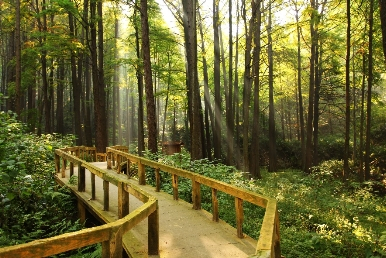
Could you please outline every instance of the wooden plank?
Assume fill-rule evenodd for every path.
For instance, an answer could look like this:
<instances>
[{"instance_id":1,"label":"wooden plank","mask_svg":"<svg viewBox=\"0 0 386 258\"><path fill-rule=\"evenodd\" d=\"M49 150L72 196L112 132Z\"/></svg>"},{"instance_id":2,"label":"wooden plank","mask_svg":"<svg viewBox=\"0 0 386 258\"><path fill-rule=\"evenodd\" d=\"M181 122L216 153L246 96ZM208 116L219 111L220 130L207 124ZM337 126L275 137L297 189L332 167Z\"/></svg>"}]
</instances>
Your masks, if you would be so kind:
<instances>
[{"instance_id":1,"label":"wooden plank","mask_svg":"<svg viewBox=\"0 0 386 258\"><path fill-rule=\"evenodd\" d=\"M173 194L173 198L174 200L178 200L179 196L178 198L178 176L176 174L172 174L172 180Z\"/></svg>"},{"instance_id":2,"label":"wooden plank","mask_svg":"<svg viewBox=\"0 0 386 258\"><path fill-rule=\"evenodd\" d=\"M212 220L216 222L219 222L219 210L217 194L217 189L213 188L212 189L212 212L213 216Z\"/></svg>"},{"instance_id":3,"label":"wooden plank","mask_svg":"<svg viewBox=\"0 0 386 258\"><path fill-rule=\"evenodd\" d=\"M103 180L103 184L104 196L104 201L103 206L104 204L104 209L102 210L107 211L109 210L109 181Z\"/></svg>"},{"instance_id":4,"label":"wooden plank","mask_svg":"<svg viewBox=\"0 0 386 258\"><path fill-rule=\"evenodd\" d=\"M118 217L119 219L129 214L129 196L128 192L124 190L124 183L120 182L118 184Z\"/></svg>"},{"instance_id":5,"label":"wooden plank","mask_svg":"<svg viewBox=\"0 0 386 258\"><path fill-rule=\"evenodd\" d=\"M90 172L91 176L91 199L94 200L95 200L96 196L95 180L95 174L91 173Z\"/></svg>"},{"instance_id":6,"label":"wooden plank","mask_svg":"<svg viewBox=\"0 0 386 258\"><path fill-rule=\"evenodd\" d=\"M81 163L78 163L78 191L80 192L84 192L85 190L86 183L85 180L85 169L86 168L82 167Z\"/></svg>"},{"instance_id":7,"label":"wooden plank","mask_svg":"<svg viewBox=\"0 0 386 258\"><path fill-rule=\"evenodd\" d=\"M122 258L123 249L122 236L123 236L122 227L117 226L117 227L112 228L109 241L106 241L102 242L102 257L118 258Z\"/></svg>"},{"instance_id":8,"label":"wooden plank","mask_svg":"<svg viewBox=\"0 0 386 258\"><path fill-rule=\"evenodd\" d=\"M192 195L193 209L197 210L201 209L201 184L197 182L193 179L192 182Z\"/></svg>"},{"instance_id":9,"label":"wooden plank","mask_svg":"<svg viewBox=\"0 0 386 258\"><path fill-rule=\"evenodd\" d=\"M62 158L62 162L61 173L62 178L65 178L65 174L66 164L66 159Z\"/></svg>"},{"instance_id":10,"label":"wooden plank","mask_svg":"<svg viewBox=\"0 0 386 258\"><path fill-rule=\"evenodd\" d=\"M83 224L86 220L86 209L84 205L82 200L78 199L77 202L78 211L80 223L82 223Z\"/></svg>"},{"instance_id":11,"label":"wooden plank","mask_svg":"<svg viewBox=\"0 0 386 258\"><path fill-rule=\"evenodd\" d=\"M157 168L155 170L156 189L156 192L160 192L161 180L160 174L160 170L161 169Z\"/></svg>"},{"instance_id":12,"label":"wooden plank","mask_svg":"<svg viewBox=\"0 0 386 258\"><path fill-rule=\"evenodd\" d=\"M70 177L74 175L74 163L72 162L70 162Z\"/></svg>"},{"instance_id":13,"label":"wooden plank","mask_svg":"<svg viewBox=\"0 0 386 258\"><path fill-rule=\"evenodd\" d=\"M237 235L239 238L243 238L244 237L243 233L243 229L242 229L244 217L243 206L243 200L239 198L236 197L235 200L236 218Z\"/></svg>"},{"instance_id":14,"label":"wooden plank","mask_svg":"<svg viewBox=\"0 0 386 258\"><path fill-rule=\"evenodd\" d=\"M158 255L159 253L159 216L158 201L157 203L157 208L154 212L149 215L148 220L148 255Z\"/></svg>"},{"instance_id":15,"label":"wooden plank","mask_svg":"<svg viewBox=\"0 0 386 258\"><path fill-rule=\"evenodd\" d=\"M274 238L275 236L275 228L276 206L276 201L274 200L275 201L270 201L268 202L263 221L257 245L257 250L272 250Z\"/></svg>"},{"instance_id":16,"label":"wooden plank","mask_svg":"<svg viewBox=\"0 0 386 258\"><path fill-rule=\"evenodd\" d=\"M0 250L0 258L19 257L23 257L34 258L51 256L57 254L87 246L105 241L109 239L110 230L108 225L104 225L100 226L73 232L64 234L50 238L37 240L28 243L2 248Z\"/></svg>"},{"instance_id":17,"label":"wooden plank","mask_svg":"<svg viewBox=\"0 0 386 258\"><path fill-rule=\"evenodd\" d=\"M138 173L139 181L139 185L144 185L146 184L145 169L145 165L140 162L139 164L138 162Z\"/></svg>"},{"instance_id":18,"label":"wooden plank","mask_svg":"<svg viewBox=\"0 0 386 258\"><path fill-rule=\"evenodd\" d=\"M60 157L55 151L55 169L56 173L59 173L60 169Z\"/></svg>"},{"instance_id":19,"label":"wooden plank","mask_svg":"<svg viewBox=\"0 0 386 258\"><path fill-rule=\"evenodd\" d=\"M200 183L207 186L211 187L233 196L242 199L251 203L259 206L265 208L269 199L271 198L269 198L244 189L239 188L229 184L222 182L203 176L199 175L201 176L197 176L195 180Z\"/></svg>"}]
</instances>

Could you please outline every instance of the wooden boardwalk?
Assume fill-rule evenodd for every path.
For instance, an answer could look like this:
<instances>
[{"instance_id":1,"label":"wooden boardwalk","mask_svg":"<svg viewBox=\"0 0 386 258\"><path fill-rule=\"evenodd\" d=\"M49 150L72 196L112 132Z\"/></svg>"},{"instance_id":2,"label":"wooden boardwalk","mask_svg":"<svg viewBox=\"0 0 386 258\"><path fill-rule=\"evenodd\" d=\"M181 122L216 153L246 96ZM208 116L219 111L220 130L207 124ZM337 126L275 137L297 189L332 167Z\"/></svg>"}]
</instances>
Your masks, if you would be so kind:
<instances>
[{"instance_id":1,"label":"wooden boardwalk","mask_svg":"<svg viewBox=\"0 0 386 258\"><path fill-rule=\"evenodd\" d=\"M237 237L237 230L224 222L213 222L211 214L203 210L196 210L192 209L192 204L179 200L173 200L173 196L163 192L156 192L154 187L147 185L138 186L158 199L159 211L159 255L153 256L147 256L147 221L143 221L123 236L123 244L125 249L129 252L131 257L163 257L167 258L178 257L188 258L211 257L249 257L254 255L256 250L257 241L247 236L242 239ZM81 201L81 205L85 205L89 211L97 211L101 220L105 222L111 222L118 219L118 202L117 198L118 194L118 190L116 186L111 183L109 187L109 211L103 211L103 181L99 177L95 177L96 190L96 199L91 201L91 179L90 172L86 170L86 188L85 192L78 192L76 184L74 185L69 184L70 172L68 168L66 170L66 177L62 178L60 174L56 175L59 183L71 187ZM113 170L108 170L105 162L94 162L93 164L116 176L127 179L127 176L123 174L118 174ZM130 212L142 205L143 203L130 194L129 203L129 208ZM138 180L129 180L134 184L138 184ZM74 175L77 175L77 168L74 166Z\"/></svg>"}]
</instances>

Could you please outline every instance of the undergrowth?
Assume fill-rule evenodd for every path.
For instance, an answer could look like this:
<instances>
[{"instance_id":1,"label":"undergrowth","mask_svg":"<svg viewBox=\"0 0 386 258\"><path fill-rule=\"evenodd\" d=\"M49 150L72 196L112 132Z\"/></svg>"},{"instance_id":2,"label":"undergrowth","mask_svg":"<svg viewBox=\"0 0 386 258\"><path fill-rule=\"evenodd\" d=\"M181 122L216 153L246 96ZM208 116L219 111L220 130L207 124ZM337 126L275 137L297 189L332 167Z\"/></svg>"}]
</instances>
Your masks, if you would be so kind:
<instances>
[{"instance_id":1,"label":"undergrowth","mask_svg":"<svg viewBox=\"0 0 386 258\"><path fill-rule=\"evenodd\" d=\"M244 173L238 172L235 168L205 160L191 162L188 153L183 153L170 156L163 156L159 158L160 162L198 173L243 188L274 198L278 201L278 207L280 222L281 244L282 255L287 258L294 257L330 257L377 258L386 257L386 198L376 194L373 190L372 182L359 183L354 180L343 183L334 176L333 168L341 165L339 161L327 161L322 164L309 175L299 171L285 171L274 173L269 173L263 169L261 180L252 180ZM265 210L244 201L244 219L243 229L245 233L253 238L258 239ZM234 198L219 192L218 196L220 213L220 218L235 227L235 219ZM191 203L191 181L183 178L179 178L179 197ZM211 211L211 190L207 187L201 186L202 208ZM172 194L171 178L169 174L161 172L162 190ZM154 174L150 169L147 173L148 182L154 184Z\"/></svg>"}]
</instances>

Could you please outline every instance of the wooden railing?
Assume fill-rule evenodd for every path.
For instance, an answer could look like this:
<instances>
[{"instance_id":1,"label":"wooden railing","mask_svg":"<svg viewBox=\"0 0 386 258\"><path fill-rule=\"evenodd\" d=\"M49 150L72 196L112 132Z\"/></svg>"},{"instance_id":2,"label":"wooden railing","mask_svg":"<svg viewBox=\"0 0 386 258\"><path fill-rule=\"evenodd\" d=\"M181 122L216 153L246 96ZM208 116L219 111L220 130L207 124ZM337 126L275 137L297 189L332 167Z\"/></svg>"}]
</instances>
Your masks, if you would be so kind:
<instances>
[{"instance_id":1,"label":"wooden railing","mask_svg":"<svg viewBox=\"0 0 386 258\"><path fill-rule=\"evenodd\" d=\"M97 155L95 148L81 147L68 148L55 150L55 165L57 173L61 172L61 176L65 178L65 171L67 160L70 164L70 174L73 174L74 165L78 166L78 183L77 190L81 192L85 191L85 169L87 168L91 173L91 186L92 198L95 198L95 175L103 179L104 197L104 210L109 210L109 184L115 184L118 188L118 220L104 225L82 230L75 232L63 234L55 237L33 241L29 243L2 248L0 250L0 258L11 257L46 257L98 243L102 243L102 257L122 257L123 246L122 241L122 236L140 222L148 217L148 255L157 255L159 252L159 219L158 202L155 198L127 180L116 177L111 175L107 176L106 172L99 168L79 158L91 157L95 160ZM145 203L130 213L128 209L129 194L133 195Z\"/></svg>"},{"instance_id":2,"label":"wooden railing","mask_svg":"<svg viewBox=\"0 0 386 258\"><path fill-rule=\"evenodd\" d=\"M214 179L181 169L176 168L150 160L127 153L127 148L122 151L122 146L116 146L106 148L107 158L107 168L110 169L115 165L117 172L121 171L120 162L126 160L127 171L129 171L131 163L136 163L138 167L138 179L140 185L146 185L145 166L154 168L156 183L156 191L160 191L160 171L166 172L171 174L173 190L173 198L178 201L178 176L192 180L192 192L193 208L197 210L201 209L201 184L210 187L212 191L212 213L214 221L219 221L219 209L218 205L217 192L220 191L232 196L235 198L236 221L237 235L239 238L243 238L243 233L242 226L244 218L243 201L246 201L258 206L265 208L265 212L259 238L257 243L256 252L254 257L273 257L277 258L281 257L280 244L279 219L276 200L258 194Z\"/></svg>"}]
</instances>

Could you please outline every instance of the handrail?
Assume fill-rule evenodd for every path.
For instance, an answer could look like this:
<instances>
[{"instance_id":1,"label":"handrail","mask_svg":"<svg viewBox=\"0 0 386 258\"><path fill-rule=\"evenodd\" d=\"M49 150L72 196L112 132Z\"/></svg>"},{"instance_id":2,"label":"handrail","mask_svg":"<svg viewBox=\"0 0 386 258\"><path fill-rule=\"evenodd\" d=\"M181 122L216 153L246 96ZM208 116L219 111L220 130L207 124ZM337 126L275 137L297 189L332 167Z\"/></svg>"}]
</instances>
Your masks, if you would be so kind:
<instances>
[{"instance_id":1,"label":"handrail","mask_svg":"<svg viewBox=\"0 0 386 258\"><path fill-rule=\"evenodd\" d=\"M276 200L223 182L182 169L176 168L125 152L120 151L121 146L106 147L107 161L107 168L111 169L115 160L119 161L125 158L127 161L127 171L129 171L131 162L137 163L138 167L138 179L140 185L146 185L145 169L145 165L155 169L156 187L156 191L160 191L160 178L159 171L161 170L172 175L173 195L174 199L178 201L178 177L183 177L192 180L192 192L193 208L197 210L201 209L201 194L200 185L206 185L212 189L212 212L214 222L219 220L217 193L218 190L235 197L236 220L237 234L239 238L243 238L242 225L244 218L243 205L243 201L247 201L251 203L266 209L261 228L259 237L256 248L255 257L274 257L276 258L281 257L280 244L280 240L279 219ZM118 161L116 168L118 173L121 168Z\"/></svg>"},{"instance_id":2,"label":"handrail","mask_svg":"<svg viewBox=\"0 0 386 258\"><path fill-rule=\"evenodd\" d=\"M148 251L149 255L157 255L159 252L159 218L158 203L157 199L131 183L127 179L122 179L113 175L109 175L101 169L79 158L77 156L92 153L95 160L96 158L96 149L82 146L55 150L55 168L57 173L61 172L61 176L65 178L65 171L67 159L70 163L70 174L73 174L73 168L74 164L78 164L78 191L82 192L85 188L85 177L84 175L86 167L91 173L92 183L92 198L95 198L95 175L102 178L104 183L104 210L108 210L108 185L111 183L118 186L118 220L104 225L65 234L45 239L37 240L27 243L8 247L0 248L0 258L11 257L42 257L49 256L98 243L102 243L102 257L122 257L122 236L140 222L148 217ZM128 207L129 193L140 199L144 204L133 211L129 214ZM60 158L62 158L62 169L60 169Z\"/></svg>"}]
</instances>

